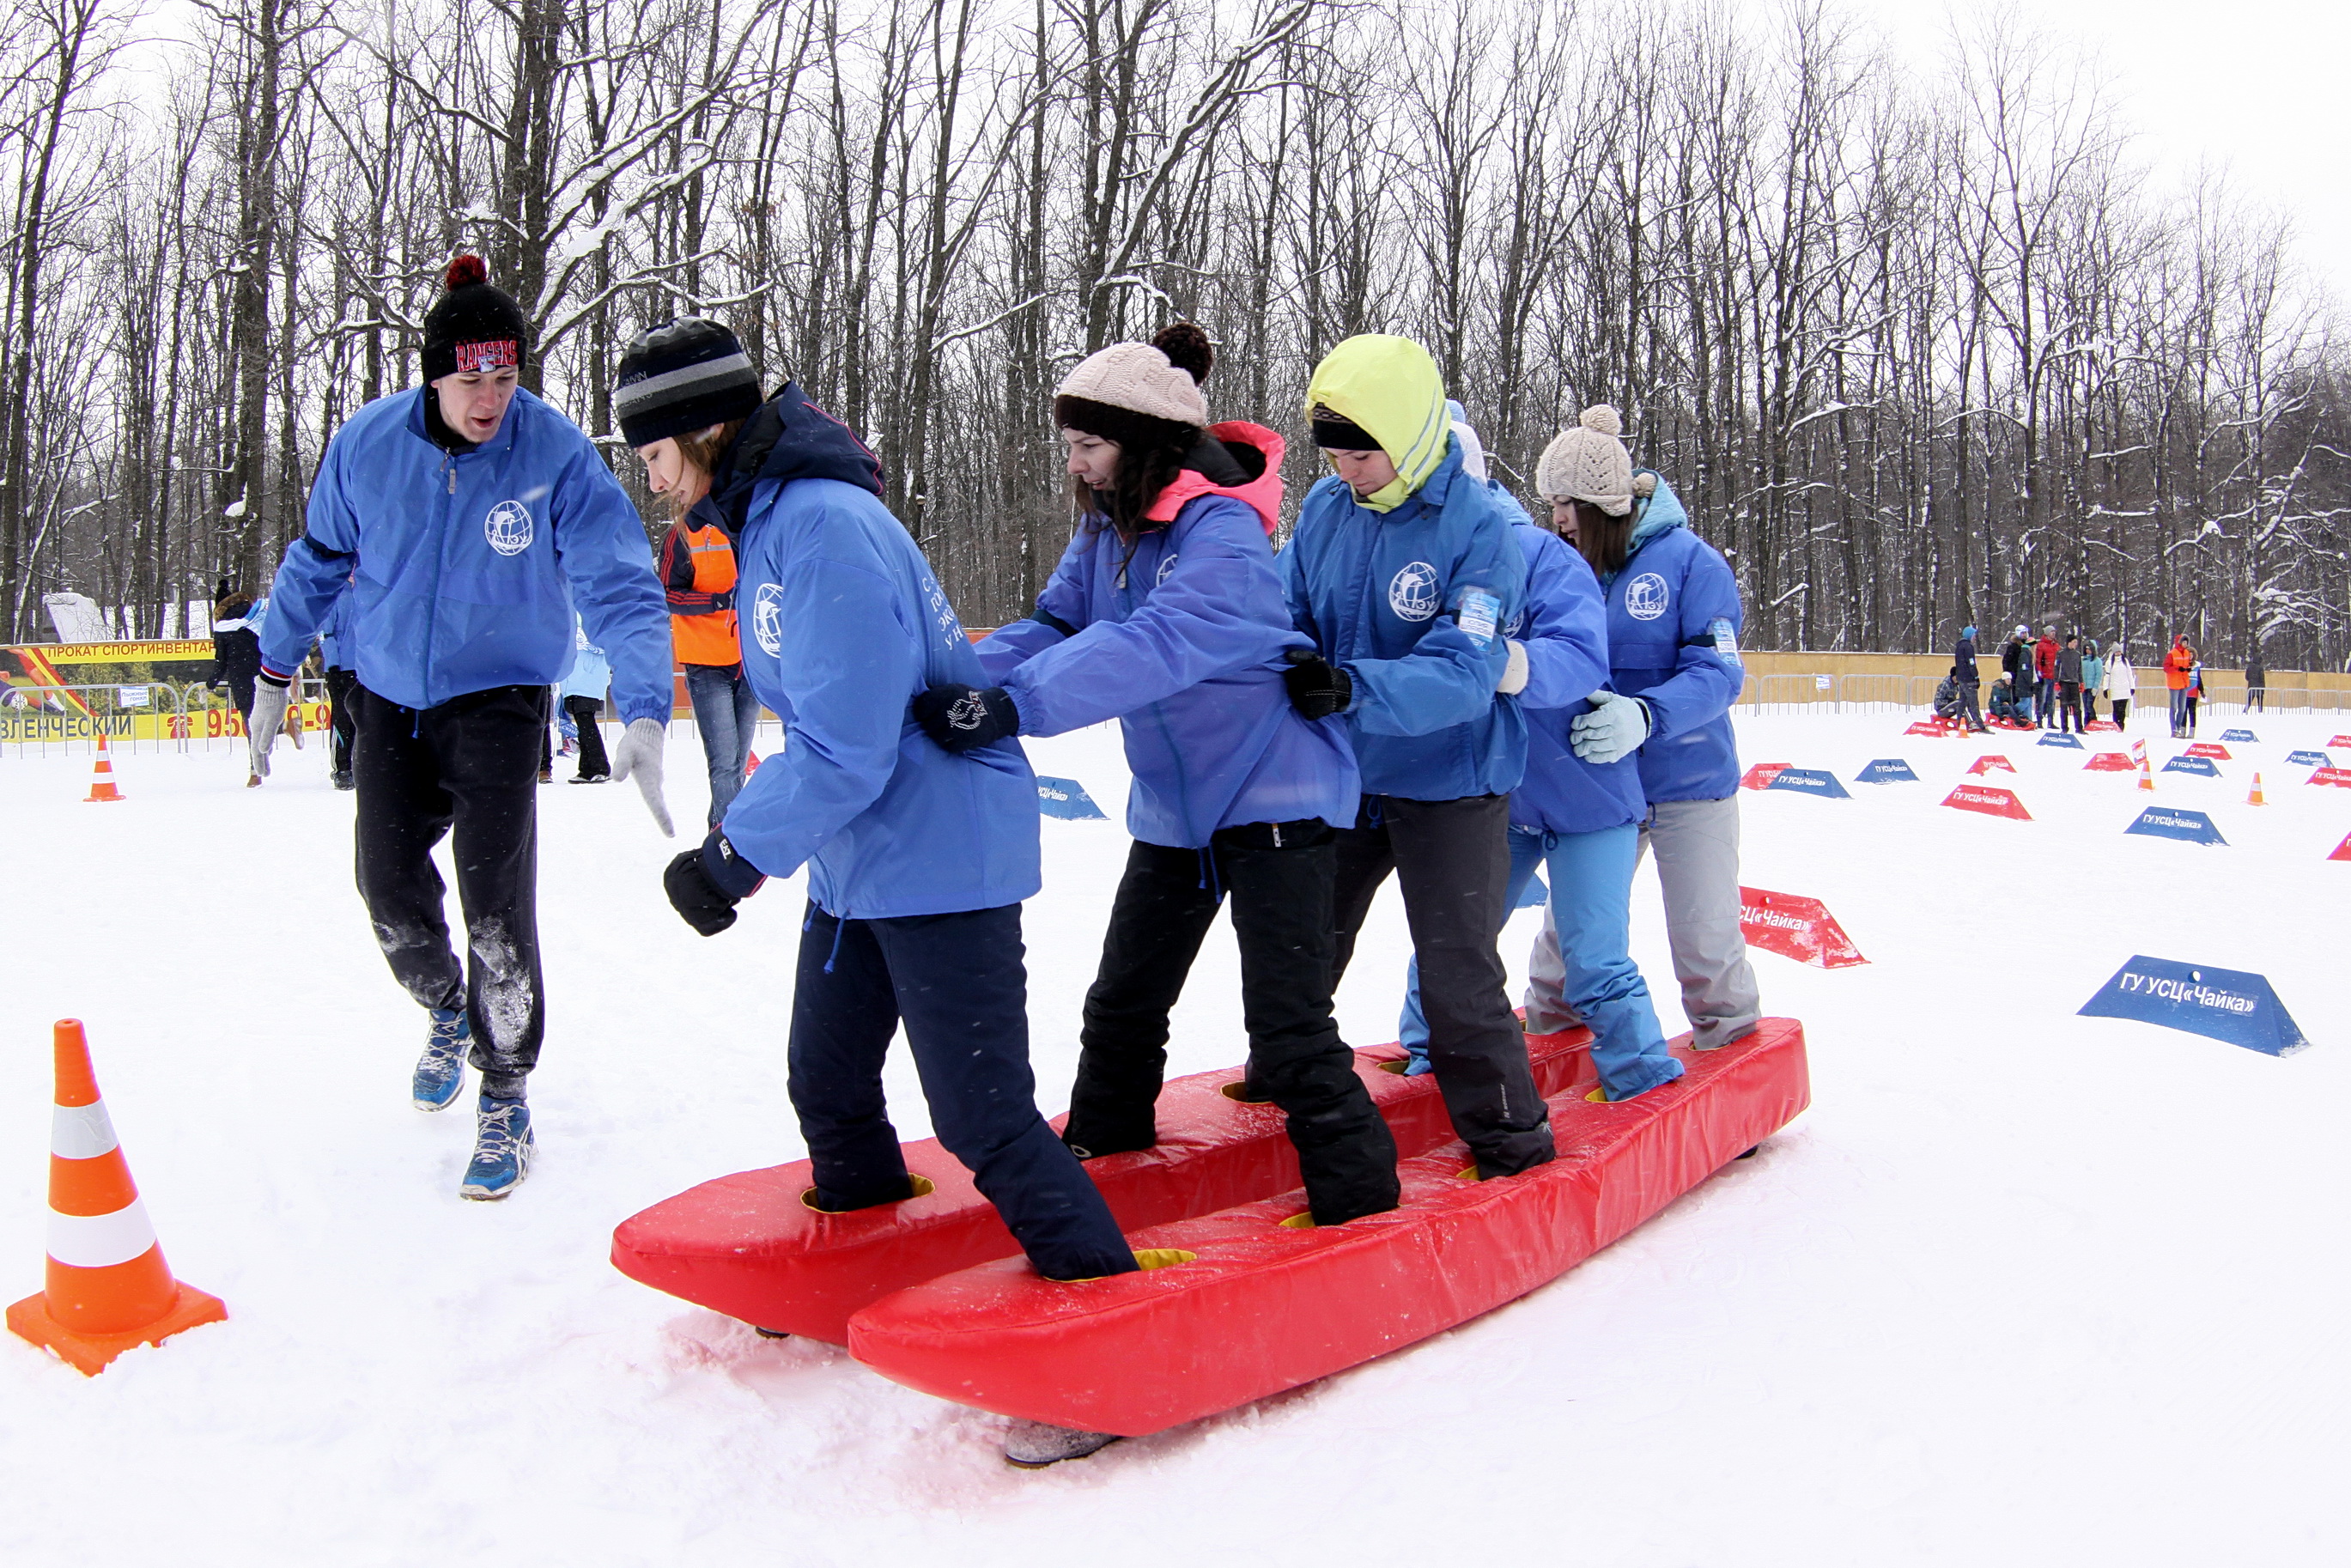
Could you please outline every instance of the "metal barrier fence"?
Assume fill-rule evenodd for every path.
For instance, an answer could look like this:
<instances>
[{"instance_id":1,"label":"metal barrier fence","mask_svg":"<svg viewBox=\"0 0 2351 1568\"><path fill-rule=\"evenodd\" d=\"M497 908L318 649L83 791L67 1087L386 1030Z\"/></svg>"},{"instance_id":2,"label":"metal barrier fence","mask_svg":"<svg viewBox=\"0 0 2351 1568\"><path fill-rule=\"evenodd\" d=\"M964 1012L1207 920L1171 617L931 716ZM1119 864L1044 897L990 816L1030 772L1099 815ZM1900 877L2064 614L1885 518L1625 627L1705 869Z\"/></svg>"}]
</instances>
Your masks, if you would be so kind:
<instances>
[{"instance_id":1,"label":"metal barrier fence","mask_svg":"<svg viewBox=\"0 0 2351 1568\"><path fill-rule=\"evenodd\" d=\"M1825 673L1749 675L1735 706L1755 713L1827 712L1888 712L1931 708L1939 678L1884 674L1841 674ZM2261 712L2337 714L2351 712L2351 691L2271 687L2262 694L2262 706L2252 706L2249 690L2239 685L2211 687L2200 703L2201 714L2236 716ZM2133 703L2134 712L2168 711L2169 693L2165 684L2140 681ZM1980 705L1989 707L1991 681L1979 691ZM2109 705L2100 697L2101 712Z\"/></svg>"},{"instance_id":2,"label":"metal barrier fence","mask_svg":"<svg viewBox=\"0 0 2351 1568\"><path fill-rule=\"evenodd\" d=\"M110 748L129 754L242 750L246 745L244 725L225 691L214 694L202 683L159 682L9 687L0 711L0 755L36 756L94 752L101 729ZM315 677L297 677L294 699L307 705L326 701L324 682Z\"/></svg>"}]
</instances>

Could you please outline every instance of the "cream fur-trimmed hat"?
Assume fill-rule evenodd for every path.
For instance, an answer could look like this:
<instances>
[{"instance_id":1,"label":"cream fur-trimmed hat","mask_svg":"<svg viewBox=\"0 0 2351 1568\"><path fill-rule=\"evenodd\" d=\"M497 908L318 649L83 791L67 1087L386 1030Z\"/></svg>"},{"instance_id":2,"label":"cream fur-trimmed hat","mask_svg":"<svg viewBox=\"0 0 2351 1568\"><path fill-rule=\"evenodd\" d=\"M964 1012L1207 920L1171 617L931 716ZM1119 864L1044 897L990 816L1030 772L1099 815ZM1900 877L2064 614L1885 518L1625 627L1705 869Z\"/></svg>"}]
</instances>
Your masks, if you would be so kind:
<instances>
[{"instance_id":1,"label":"cream fur-trimmed hat","mask_svg":"<svg viewBox=\"0 0 2351 1568\"><path fill-rule=\"evenodd\" d=\"M1538 462L1537 490L1546 500L1579 500L1597 506L1609 516L1621 517L1630 512L1635 497L1653 493L1656 481L1645 474L1636 481L1628 450L1620 439L1621 423L1614 408L1602 403L1584 409L1577 423L1552 439Z\"/></svg>"},{"instance_id":2,"label":"cream fur-trimmed hat","mask_svg":"<svg viewBox=\"0 0 2351 1568\"><path fill-rule=\"evenodd\" d=\"M1058 423L1127 444L1142 440L1187 445L1210 421L1200 384L1213 363L1214 351L1205 332L1189 323L1176 323L1156 334L1152 343L1122 342L1104 347L1078 364L1056 389L1055 412Z\"/></svg>"}]
</instances>

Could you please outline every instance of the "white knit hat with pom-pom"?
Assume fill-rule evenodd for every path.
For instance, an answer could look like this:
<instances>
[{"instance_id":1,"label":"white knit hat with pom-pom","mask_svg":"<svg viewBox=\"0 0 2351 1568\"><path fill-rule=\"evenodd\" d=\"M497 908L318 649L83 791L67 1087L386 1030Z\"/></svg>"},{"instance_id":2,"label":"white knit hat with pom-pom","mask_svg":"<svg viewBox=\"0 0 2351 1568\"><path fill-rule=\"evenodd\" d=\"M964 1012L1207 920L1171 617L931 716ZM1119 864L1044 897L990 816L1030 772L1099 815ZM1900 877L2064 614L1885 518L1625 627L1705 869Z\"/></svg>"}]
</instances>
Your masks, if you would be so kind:
<instances>
[{"instance_id":1,"label":"white knit hat with pom-pom","mask_svg":"<svg viewBox=\"0 0 2351 1568\"><path fill-rule=\"evenodd\" d=\"M1577 500L1593 504L1610 516L1623 517L1631 510L1636 491L1629 452L1619 437L1622 426L1616 410L1604 403L1584 409L1576 424L1564 430L1549 444L1538 462L1537 490L1546 500Z\"/></svg>"}]
</instances>

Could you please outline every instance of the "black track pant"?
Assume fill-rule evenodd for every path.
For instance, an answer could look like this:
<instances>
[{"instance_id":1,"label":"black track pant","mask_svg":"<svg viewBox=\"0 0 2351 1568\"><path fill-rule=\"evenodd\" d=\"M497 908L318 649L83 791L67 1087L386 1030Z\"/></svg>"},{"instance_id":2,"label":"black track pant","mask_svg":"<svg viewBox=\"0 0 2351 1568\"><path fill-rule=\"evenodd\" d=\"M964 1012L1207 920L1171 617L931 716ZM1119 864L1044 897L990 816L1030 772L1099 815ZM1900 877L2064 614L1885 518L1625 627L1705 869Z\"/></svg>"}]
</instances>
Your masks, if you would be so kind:
<instances>
[{"instance_id":1,"label":"black track pant","mask_svg":"<svg viewBox=\"0 0 2351 1568\"><path fill-rule=\"evenodd\" d=\"M1496 946L1507 911L1509 801L1502 794L1431 802L1366 794L1356 826L1339 834L1334 902L1337 935L1332 986L1342 977L1374 896L1392 870L1398 879L1419 967L1421 1002L1428 1022L1430 1060L1456 1133L1469 1145L1483 1176L1512 1175L1555 1157L1546 1108L1535 1091L1523 1033L1506 995L1507 977Z\"/></svg>"},{"instance_id":2,"label":"black track pant","mask_svg":"<svg viewBox=\"0 0 2351 1568\"><path fill-rule=\"evenodd\" d=\"M1353 1053L1341 1039L1332 1013L1332 893L1336 833L1327 824L1311 821L1222 829L1205 851L1134 842L1114 902L1098 974L1085 998L1080 1067L1064 1137L1073 1146L1099 1155L1151 1147L1157 1140L1154 1106L1165 1075L1169 1017L1207 932L1228 892L1241 964L1250 1091L1283 1109L1316 1223L1327 1226L1395 1207L1399 1194L1395 1140L1354 1070Z\"/></svg>"},{"instance_id":3,"label":"black track pant","mask_svg":"<svg viewBox=\"0 0 2351 1568\"><path fill-rule=\"evenodd\" d=\"M331 772L348 775L353 768L352 752L357 714L358 679L354 671L339 667L329 667L324 674L330 709L332 745Z\"/></svg>"},{"instance_id":4,"label":"black track pant","mask_svg":"<svg viewBox=\"0 0 2351 1568\"><path fill-rule=\"evenodd\" d=\"M603 706L600 699L579 695L563 698L563 707L571 716L578 731L579 762L578 776L584 779L608 777L611 769L599 723Z\"/></svg>"},{"instance_id":5,"label":"black track pant","mask_svg":"<svg viewBox=\"0 0 2351 1568\"><path fill-rule=\"evenodd\" d=\"M1960 682L1955 684L1962 700L1962 717L1976 732L1987 730L1979 704L1980 682Z\"/></svg>"},{"instance_id":6,"label":"black track pant","mask_svg":"<svg viewBox=\"0 0 2351 1568\"><path fill-rule=\"evenodd\" d=\"M549 687L517 685L468 694L426 710L407 709L360 686L355 746L357 883L380 945L396 977L423 1007L469 1010L474 1041L472 1058L488 1094L517 1098L538 1057L543 1030L543 986L536 925L536 776L548 723ZM443 881L429 853L444 834L453 834L454 858L471 958L462 972L450 946Z\"/></svg>"}]
</instances>

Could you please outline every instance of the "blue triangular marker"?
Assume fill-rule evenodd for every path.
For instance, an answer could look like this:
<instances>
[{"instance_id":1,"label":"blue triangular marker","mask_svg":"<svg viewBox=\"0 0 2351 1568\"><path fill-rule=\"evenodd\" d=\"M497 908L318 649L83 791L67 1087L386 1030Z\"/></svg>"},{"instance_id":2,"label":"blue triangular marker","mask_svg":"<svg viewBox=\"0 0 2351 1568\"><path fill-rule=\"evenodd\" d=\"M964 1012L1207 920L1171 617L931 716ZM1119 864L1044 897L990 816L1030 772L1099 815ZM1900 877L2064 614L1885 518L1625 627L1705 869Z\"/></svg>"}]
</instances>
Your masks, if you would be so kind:
<instances>
[{"instance_id":1,"label":"blue triangular marker","mask_svg":"<svg viewBox=\"0 0 2351 1568\"><path fill-rule=\"evenodd\" d=\"M1851 799L1850 794L1832 774L1824 770L1785 768L1780 771L1767 786L1766 789L1785 789L1813 794L1822 798Z\"/></svg>"},{"instance_id":2,"label":"blue triangular marker","mask_svg":"<svg viewBox=\"0 0 2351 1568\"><path fill-rule=\"evenodd\" d=\"M1917 778L1905 759L1896 758L1883 758L1871 761L1856 777L1855 781L1867 783L1886 783L1901 781L1917 782Z\"/></svg>"},{"instance_id":3,"label":"blue triangular marker","mask_svg":"<svg viewBox=\"0 0 2351 1568\"><path fill-rule=\"evenodd\" d=\"M1071 779L1038 776L1036 779L1040 810L1045 816L1065 820L1106 820L1105 815L1080 784Z\"/></svg>"},{"instance_id":4,"label":"blue triangular marker","mask_svg":"<svg viewBox=\"0 0 2351 1568\"><path fill-rule=\"evenodd\" d=\"M1513 910L1541 907L1548 902L1548 888L1539 874L1532 877L1514 905Z\"/></svg>"},{"instance_id":5,"label":"blue triangular marker","mask_svg":"<svg viewBox=\"0 0 2351 1568\"><path fill-rule=\"evenodd\" d=\"M2205 844L2226 845L2226 841L2205 811L2174 807L2149 807L2126 830L2126 833L2166 838Z\"/></svg>"},{"instance_id":6,"label":"blue triangular marker","mask_svg":"<svg viewBox=\"0 0 2351 1568\"><path fill-rule=\"evenodd\" d=\"M2178 772L2207 777L2219 777L2219 770L2212 758L2202 757L2191 757L2184 754L2168 760L2159 771L2167 773Z\"/></svg>"},{"instance_id":7,"label":"blue triangular marker","mask_svg":"<svg viewBox=\"0 0 2351 1568\"><path fill-rule=\"evenodd\" d=\"M2258 737L2253 732L2243 728L2233 728L2224 732L2220 737L2222 742L2258 744Z\"/></svg>"},{"instance_id":8,"label":"blue triangular marker","mask_svg":"<svg viewBox=\"0 0 2351 1568\"><path fill-rule=\"evenodd\" d=\"M2043 747L2054 747L2078 749L2082 747L2084 743L2078 735L2068 732L2044 732L2035 744Z\"/></svg>"},{"instance_id":9,"label":"blue triangular marker","mask_svg":"<svg viewBox=\"0 0 2351 1568\"><path fill-rule=\"evenodd\" d=\"M2259 975L2135 956L2079 1010L2079 1016L2118 1018L2147 1022L2217 1040L2275 1056L2293 1055L2311 1044L2283 1008L2266 977Z\"/></svg>"},{"instance_id":10,"label":"blue triangular marker","mask_svg":"<svg viewBox=\"0 0 2351 1568\"><path fill-rule=\"evenodd\" d=\"M2290 765L2314 767L2332 767L2331 757L2325 750L2311 750L2305 749L2291 752L2286 759Z\"/></svg>"}]
</instances>

